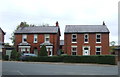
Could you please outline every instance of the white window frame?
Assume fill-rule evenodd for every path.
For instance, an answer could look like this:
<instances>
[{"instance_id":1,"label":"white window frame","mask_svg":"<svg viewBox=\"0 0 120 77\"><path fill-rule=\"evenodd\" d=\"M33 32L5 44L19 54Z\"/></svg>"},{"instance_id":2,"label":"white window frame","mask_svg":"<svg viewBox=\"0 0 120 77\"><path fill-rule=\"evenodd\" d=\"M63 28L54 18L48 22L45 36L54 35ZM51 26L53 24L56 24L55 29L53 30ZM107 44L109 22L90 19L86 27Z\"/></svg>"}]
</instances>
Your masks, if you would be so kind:
<instances>
[{"instance_id":1,"label":"white window frame","mask_svg":"<svg viewBox=\"0 0 120 77\"><path fill-rule=\"evenodd\" d=\"M26 50L26 48L21 48L21 52L25 52Z\"/></svg>"},{"instance_id":2,"label":"white window frame","mask_svg":"<svg viewBox=\"0 0 120 77\"><path fill-rule=\"evenodd\" d=\"M44 37L44 41L45 43L49 43L50 41L50 35L49 34L45 34ZM45 40L48 38L49 38L49 41Z\"/></svg>"},{"instance_id":3,"label":"white window frame","mask_svg":"<svg viewBox=\"0 0 120 77\"><path fill-rule=\"evenodd\" d=\"M77 54L77 46L71 46L71 55L73 55L72 52L76 52L76 56ZM76 48L76 51L73 51L73 48Z\"/></svg>"},{"instance_id":4,"label":"white window frame","mask_svg":"<svg viewBox=\"0 0 120 77\"><path fill-rule=\"evenodd\" d=\"M22 36L22 43L27 43L27 36L28 35L24 34ZM26 41L23 40L26 39Z\"/></svg>"},{"instance_id":5,"label":"white window frame","mask_svg":"<svg viewBox=\"0 0 120 77\"><path fill-rule=\"evenodd\" d=\"M30 54L30 48L27 48L27 50Z\"/></svg>"},{"instance_id":6,"label":"white window frame","mask_svg":"<svg viewBox=\"0 0 120 77\"><path fill-rule=\"evenodd\" d=\"M36 34L34 34L34 39L33 43L37 43L38 41L38 35ZM36 40L35 41L35 39L36 39Z\"/></svg>"},{"instance_id":7,"label":"white window frame","mask_svg":"<svg viewBox=\"0 0 120 77\"><path fill-rule=\"evenodd\" d=\"M72 39L71 39L72 43L77 43L77 40L77 34L74 34L73 33L71 37ZM73 41L73 38L74 39L76 39L76 42ZM73 37L73 35L74 35L76 36L76 38L74 38Z\"/></svg>"},{"instance_id":8,"label":"white window frame","mask_svg":"<svg viewBox=\"0 0 120 77\"><path fill-rule=\"evenodd\" d=\"M85 43L89 43L89 37L89 35L87 34L84 34L84 44ZM85 40L86 38L88 41L86 42ZM85 36L87 35L87 38Z\"/></svg>"},{"instance_id":9,"label":"white window frame","mask_svg":"<svg viewBox=\"0 0 120 77\"><path fill-rule=\"evenodd\" d=\"M96 43L101 43L101 34L96 34ZM100 38L97 38L97 35L100 35ZM100 39L100 42L97 42L97 39Z\"/></svg>"},{"instance_id":10,"label":"white window frame","mask_svg":"<svg viewBox=\"0 0 120 77\"><path fill-rule=\"evenodd\" d=\"M102 51L102 46L95 46L95 52L96 50L95 54L97 55L96 52L99 52L100 52L100 56ZM98 48L100 48L100 51L97 51L97 47Z\"/></svg>"}]
</instances>

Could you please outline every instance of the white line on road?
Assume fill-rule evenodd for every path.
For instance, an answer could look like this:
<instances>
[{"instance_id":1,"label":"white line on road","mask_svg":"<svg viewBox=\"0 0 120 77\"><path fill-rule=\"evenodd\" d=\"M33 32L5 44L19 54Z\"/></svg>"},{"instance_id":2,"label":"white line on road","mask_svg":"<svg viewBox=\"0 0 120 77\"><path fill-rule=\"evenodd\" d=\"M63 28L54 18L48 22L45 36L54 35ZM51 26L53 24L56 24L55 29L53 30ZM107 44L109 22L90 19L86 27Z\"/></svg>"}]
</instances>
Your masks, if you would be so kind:
<instances>
[{"instance_id":1,"label":"white line on road","mask_svg":"<svg viewBox=\"0 0 120 77\"><path fill-rule=\"evenodd\" d=\"M21 75L25 75L23 73L18 70L15 72L17 72Z\"/></svg>"}]
</instances>

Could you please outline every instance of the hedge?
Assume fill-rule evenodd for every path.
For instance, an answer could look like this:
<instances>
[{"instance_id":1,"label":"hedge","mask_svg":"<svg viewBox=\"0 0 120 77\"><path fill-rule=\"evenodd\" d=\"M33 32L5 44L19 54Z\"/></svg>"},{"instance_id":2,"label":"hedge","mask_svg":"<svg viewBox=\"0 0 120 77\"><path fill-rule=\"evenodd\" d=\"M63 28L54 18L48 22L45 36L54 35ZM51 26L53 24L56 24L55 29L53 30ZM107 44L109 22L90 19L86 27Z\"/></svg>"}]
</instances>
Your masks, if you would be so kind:
<instances>
[{"instance_id":1,"label":"hedge","mask_svg":"<svg viewBox=\"0 0 120 77\"><path fill-rule=\"evenodd\" d=\"M96 55L92 56L47 56L33 57L29 57L26 61L41 62L57 62L72 63L90 63L103 64L107 64L116 65L116 56L110 55Z\"/></svg>"}]
</instances>

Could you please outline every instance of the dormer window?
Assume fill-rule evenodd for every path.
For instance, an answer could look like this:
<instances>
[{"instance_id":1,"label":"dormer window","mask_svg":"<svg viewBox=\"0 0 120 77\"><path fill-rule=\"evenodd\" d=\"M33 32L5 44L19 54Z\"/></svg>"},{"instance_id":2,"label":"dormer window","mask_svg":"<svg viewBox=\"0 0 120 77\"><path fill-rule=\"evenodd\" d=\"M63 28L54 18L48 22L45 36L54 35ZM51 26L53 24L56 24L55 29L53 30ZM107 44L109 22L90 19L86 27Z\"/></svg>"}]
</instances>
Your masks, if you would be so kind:
<instances>
[{"instance_id":1,"label":"dormer window","mask_svg":"<svg viewBox=\"0 0 120 77\"><path fill-rule=\"evenodd\" d=\"M26 43L27 41L27 35L23 34L25 35L22 35L22 43Z\"/></svg>"}]
</instances>

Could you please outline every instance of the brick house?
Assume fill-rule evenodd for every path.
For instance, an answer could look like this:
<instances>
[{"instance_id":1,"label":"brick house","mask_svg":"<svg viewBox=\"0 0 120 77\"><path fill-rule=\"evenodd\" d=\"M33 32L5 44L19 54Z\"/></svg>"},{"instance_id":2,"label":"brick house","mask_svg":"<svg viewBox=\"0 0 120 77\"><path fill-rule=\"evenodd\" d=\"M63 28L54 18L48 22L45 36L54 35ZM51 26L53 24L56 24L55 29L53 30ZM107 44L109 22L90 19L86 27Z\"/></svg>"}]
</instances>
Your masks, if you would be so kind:
<instances>
[{"instance_id":1,"label":"brick house","mask_svg":"<svg viewBox=\"0 0 120 77\"><path fill-rule=\"evenodd\" d=\"M107 55L109 54L108 50L109 52L109 31L107 27L103 21L103 25L66 25L65 31L64 34L64 44L65 46L64 53L70 55Z\"/></svg>"},{"instance_id":2,"label":"brick house","mask_svg":"<svg viewBox=\"0 0 120 77\"><path fill-rule=\"evenodd\" d=\"M15 33L15 47L17 50L18 51L24 53L31 53L38 54L42 45L46 45L46 46L48 53L49 56L57 55L57 51L59 50L60 41L59 43L60 39L60 34L61 36L60 31L60 30L58 22L56 22L56 26L38 26L24 27L20 27Z\"/></svg>"},{"instance_id":3,"label":"brick house","mask_svg":"<svg viewBox=\"0 0 120 77\"><path fill-rule=\"evenodd\" d=\"M0 27L0 55L1 57L4 45L4 37L5 33Z\"/></svg>"},{"instance_id":4,"label":"brick house","mask_svg":"<svg viewBox=\"0 0 120 77\"><path fill-rule=\"evenodd\" d=\"M62 50L61 54L64 54L64 40L60 40L60 49Z\"/></svg>"}]
</instances>

